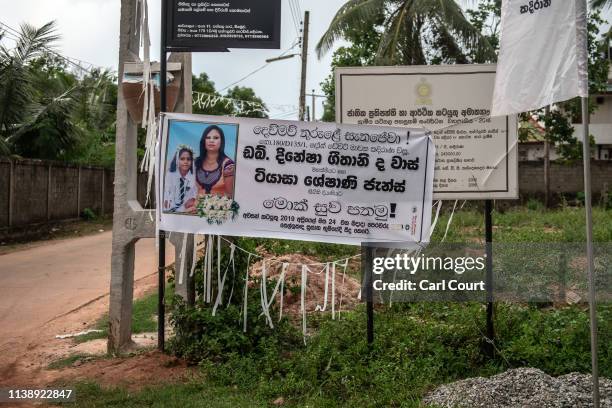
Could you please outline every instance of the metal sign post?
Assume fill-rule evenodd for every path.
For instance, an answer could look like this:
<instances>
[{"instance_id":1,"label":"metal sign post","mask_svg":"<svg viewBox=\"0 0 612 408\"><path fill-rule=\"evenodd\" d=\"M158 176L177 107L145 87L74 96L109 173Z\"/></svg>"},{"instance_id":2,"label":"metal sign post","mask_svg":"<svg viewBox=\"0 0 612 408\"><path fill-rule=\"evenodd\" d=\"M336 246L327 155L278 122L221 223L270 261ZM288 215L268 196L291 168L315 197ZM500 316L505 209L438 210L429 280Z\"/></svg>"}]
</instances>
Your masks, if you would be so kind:
<instances>
[{"instance_id":1,"label":"metal sign post","mask_svg":"<svg viewBox=\"0 0 612 408\"><path fill-rule=\"evenodd\" d=\"M493 235L492 206L492 200L485 200L485 234L486 256L486 280L487 296L486 319L486 331L487 335L485 347L485 351L491 359L494 355L494 341L495 335L494 331L493 308L493 253L492 249Z\"/></svg>"},{"instance_id":2,"label":"metal sign post","mask_svg":"<svg viewBox=\"0 0 612 408\"><path fill-rule=\"evenodd\" d=\"M165 232L159 229L158 266L158 349L163 352L165 348L165 261L166 256L165 239ZM162 114L167 111L167 95L166 91L167 85L167 56L166 43L167 41L165 28L167 24L167 0L162 0L161 5L161 24L160 65L160 118ZM162 205L158 201L155 205ZM160 127L163 121L160 119Z\"/></svg>"},{"instance_id":3,"label":"metal sign post","mask_svg":"<svg viewBox=\"0 0 612 408\"><path fill-rule=\"evenodd\" d=\"M588 275L589 308L591 335L591 355L592 369L593 391L593 404L595 408L600 408L600 402L598 364L597 314L596 310L595 289L593 247L592 201L591 182L590 157L589 123L588 98L583 96L582 102L583 140L583 155L584 177L585 200L586 232L587 268Z\"/></svg>"}]
</instances>

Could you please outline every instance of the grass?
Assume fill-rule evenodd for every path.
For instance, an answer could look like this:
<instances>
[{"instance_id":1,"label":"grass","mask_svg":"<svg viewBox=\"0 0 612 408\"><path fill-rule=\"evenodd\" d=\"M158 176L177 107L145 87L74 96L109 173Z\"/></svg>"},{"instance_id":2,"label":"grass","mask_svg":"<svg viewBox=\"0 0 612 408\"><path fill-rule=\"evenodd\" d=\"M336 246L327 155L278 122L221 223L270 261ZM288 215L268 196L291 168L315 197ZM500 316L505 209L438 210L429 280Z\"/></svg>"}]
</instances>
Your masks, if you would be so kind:
<instances>
[{"instance_id":1,"label":"grass","mask_svg":"<svg viewBox=\"0 0 612 408\"><path fill-rule=\"evenodd\" d=\"M309 317L308 327L310 335L305 346L300 340L288 346L281 341L264 337L256 351L245 353L224 350L222 355L209 356L200 363L206 380L150 388L131 394L124 389L102 389L94 384L78 384L76 406L90 407L185 406L235 407L268 406L281 396L287 407L333 407L348 406L371 407L419 407L422 396L440 384L475 376L488 376L516 367L537 367L554 376L576 371L588 373L590 368L589 318L586 305L578 305L552 309L540 305L496 304L495 320L497 353L494 359L487 359L483 353L485 326L484 305L477 303L412 303L378 307L375 316L375 342L370 349L365 340L366 319L363 304L353 311L343 312L341 320L332 320L327 316ZM584 240L584 210L578 207L546 212L532 203L532 209L516 209L494 213L494 242L579 242ZM263 244L268 251L276 253L299 252L327 260L354 254L359 249L348 246L266 240L244 240L252 247ZM482 212L465 209L456 213L446 238L448 242L482 241L484 230ZM612 304L599 304L599 373L604 377L612 378ZM594 210L594 235L596 241L612 243L612 211ZM225 332L220 332L219 339L231 339L242 335L239 325L228 324ZM444 234L449 213L442 214L432 241L439 241Z\"/></svg>"},{"instance_id":2,"label":"grass","mask_svg":"<svg viewBox=\"0 0 612 408\"><path fill-rule=\"evenodd\" d=\"M283 350L270 346L255 354L227 353L222 360L212 358L201 363L204 380L150 388L131 394L124 389L103 389L94 384L77 384L77 407L111 407L166 406L249 407L268 406L279 397L284 398L286 407L340 407L347 406L370 407L419 407L421 397L438 385L468 377L495 375L509 368L526 366L537 367L552 375L559 375L574 371L589 372L590 362L587 311L582 307L543 310L533 306L498 304L496 309L497 355L492 361L483 356L484 309L481 304L419 303L397 305L377 309L375 319L375 342L370 350L365 340L365 312L363 306L354 311L344 313L342 320L320 319L315 335L309 337L306 347L300 341ZM604 341L612 334L612 305L601 305L599 312L600 336L600 372L603 377L612 377L612 343ZM308 329L314 332L314 324Z\"/></svg>"},{"instance_id":3,"label":"grass","mask_svg":"<svg viewBox=\"0 0 612 408\"><path fill-rule=\"evenodd\" d=\"M64 358L59 359L52 362L48 365L48 369L57 370L71 366L77 361L80 360L89 361L95 358L99 358L99 356L94 356L87 354L81 353L77 353Z\"/></svg>"},{"instance_id":4,"label":"grass","mask_svg":"<svg viewBox=\"0 0 612 408\"><path fill-rule=\"evenodd\" d=\"M157 324L156 317L157 313L158 295L156 290L155 292L133 302L132 323L132 333L136 334L141 333L157 331ZM80 343L108 337L108 314L106 314L95 323L92 329L103 330L100 332L94 332L79 336L74 338L75 342ZM167 300L173 296L173 290L169 285L166 295Z\"/></svg>"},{"instance_id":5,"label":"grass","mask_svg":"<svg viewBox=\"0 0 612 408\"><path fill-rule=\"evenodd\" d=\"M193 381L188 383L168 385L148 388L136 393L129 393L126 389L120 388L105 389L94 383L82 383L76 384L75 392L76 402L62 404L62 406L76 406L85 408L112 407L130 408L134 407L192 408L208 407L231 408L248 408L269 407L266 401L259 399L251 393L242 392L230 387L219 387Z\"/></svg>"}]
</instances>

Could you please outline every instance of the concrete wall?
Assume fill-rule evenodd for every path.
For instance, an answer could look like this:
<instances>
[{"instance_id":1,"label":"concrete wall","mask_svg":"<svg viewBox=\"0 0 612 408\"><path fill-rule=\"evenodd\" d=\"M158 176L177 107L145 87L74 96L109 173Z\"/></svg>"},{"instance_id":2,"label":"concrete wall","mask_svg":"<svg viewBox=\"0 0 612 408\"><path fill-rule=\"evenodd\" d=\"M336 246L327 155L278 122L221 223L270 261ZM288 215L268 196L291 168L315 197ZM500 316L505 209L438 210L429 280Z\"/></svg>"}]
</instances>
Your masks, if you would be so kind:
<instances>
[{"instance_id":1,"label":"concrete wall","mask_svg":"<svg viewBox=\"0 0 612 408\"><path fill-rule=\"evenodd\" d=\"M553 163L551 163L550 174L550 191L552 195L563 193L571 194L584 191L583 172L582 163L570 166ZM541 194L544 190L544 167L542 161L532 162L519 162L519 189L521 196ZM592 191L595 196L599 195L603 192L612 192L612 161L591 161Z\"/></svg>"},{"instance_id":2,"label":"concrete wall","mask_svg":"<svg viewBox=\"0 0 612 408\"><path fill-rule=\"evenodd\" d=\"M81 216L84 209L88 208L98 214L113 214L114 192L114 174L112 170L99 167L74 165L56 162L26 159L9 161L0 157L0 229L6 229L55 221L75 219ZM144 207L146 190L147 175L143 173L138 176L138 200ZM154 196L146 207L154 208Z\"/></svg>"},{"instance_id":3,"label":"concrete wall","mask_svg":"<svg viewBox=\"0 0 612 408\"><path fill-rule=\"evenodd\" d=\"M0 229L11 227L21 227L26 225L78 218L86 207L98 214L113 214L113 184L114 172L108 169L34 160L14 160L12 164L7 159L0 159ZM582 163L570 166L551 163L551 195L572 194L583 191L583 180ZM543 161L528 161L519 163L519 187L521 196L537 196L543 194L544 186ZM612 161L592 161L592 188L595 196L612 191ZM138 200L144 206L145 201L147 174L138 174ZM146 208L156 208L153 195Z\"/></svg>"}]
</instances>

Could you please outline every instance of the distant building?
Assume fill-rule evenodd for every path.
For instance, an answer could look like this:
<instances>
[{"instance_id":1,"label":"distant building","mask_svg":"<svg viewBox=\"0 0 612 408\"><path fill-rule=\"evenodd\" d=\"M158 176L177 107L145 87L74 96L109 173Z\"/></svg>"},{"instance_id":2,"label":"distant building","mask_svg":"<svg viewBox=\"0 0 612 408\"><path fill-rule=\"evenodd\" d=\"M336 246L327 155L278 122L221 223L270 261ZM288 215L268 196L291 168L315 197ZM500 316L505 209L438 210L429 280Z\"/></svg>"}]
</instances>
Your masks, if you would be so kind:
<instances>
[{"instance_id":1,"label":"distant building","mask_svg":"<svg viewBox=\"0 0 612 408\"><path fill-rule=\"evenodd\" d=\"M595 148L593 149L592 158L599 160L612 160L612 65L608 75L608 80L607 91L601 94L593 95L598 108L590 117L589 133L595 138ZM574 124L575 131L575 135L578 140L584 140L581 124ZM612 52L612 45L609 50L608 57L610 59Z\"/></svg>"},{"instance_id":2,"label":"distant building","mask_svg":"<svg viewBox=\"0 0 612 408\"><path fill-rule=\"evenodd\" d=\"M590 117L589 133L594 137L595 145L592 151L592 159L597 160L608 160L612 161L612 65L608 75L608 83L606 92L593 96L598 107ZM542 124L532 119L526 124L521 124L522 128L526 131L527 135L526 140L519 143L519 161L535 161L544 160L544 139L545 129ZM579 140L584 140L582 128L582 124L577 123L573 125L574 127L574 135ZM549 154L550 160L555 160L559 158L555 148L551 145ZM609 54L612 54L612 46Z\"/></svg>"}]
</instances>

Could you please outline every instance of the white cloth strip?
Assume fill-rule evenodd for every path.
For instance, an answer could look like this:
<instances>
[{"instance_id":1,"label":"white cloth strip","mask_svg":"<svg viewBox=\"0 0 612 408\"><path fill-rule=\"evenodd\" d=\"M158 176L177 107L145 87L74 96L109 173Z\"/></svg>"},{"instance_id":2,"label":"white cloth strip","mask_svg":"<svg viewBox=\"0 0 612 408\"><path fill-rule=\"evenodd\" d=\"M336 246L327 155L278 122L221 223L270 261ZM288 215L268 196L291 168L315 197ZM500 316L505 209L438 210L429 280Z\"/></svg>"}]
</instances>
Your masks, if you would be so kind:
<instances>
[{"instance_id":1,"label":"white cloth strip","mask_svg":"<svg viewBox=\"0 0 612 408\"><path fill-rule=\"evenodd\" d=\"M288 267L288 264L284 263L286 264L283 264L283 272L282 270L283 279L281 280L280 297L279 317L278 321L280 322L282 318L283 314L283 309L284 289L284 276Z\"/></svg>"},{"instance_id":2,"label":"white cloth strip","mask_svg":"<svg viewBox=\"0 0 612 408\"><path fill-rule=\"evenodd\" d=\"M302 265L301 276L301 302L302 324L302 328L304 344L306 344L306 315L305 300L307 280L307 274L308 268L306 265Z\"/></svg>"},{"instance_id":3,"label":"white cloth strip","mask_svg":"<svg viewBox=\"0 0 612 408\"><path fill-rule=\"evenodd\" d=\"M439 216L442 205L442 200L438 200L438 202L434 205L437 205L436 213L433 221L430 228L429 233L429 237L431 238L435 229L436 225L438 221Z\"/></svg>"},{"instance_id":4,"label":"white cloth strip","mask_svg":"<svg viewBox=\"0 0 612 408\"><path fill-rule=\"evenodd\" d=\"M184 278L185 263L186 253L187 240L188 234L184 233L182 242L181 253L181 259L179 273L179 279L178 283L181 285L183 284Z\"/></svg>"},{"instance_id":5,"label":"white cloth strip","mask_svg":"<svg viewBox=\"0 0 612 408\"><path fill-rule=\"evenodd\" d=\"M196 233L194 236L194 240L192 256L192 263L190 272L189 276L190 278L194 276L196 266L197 262L197 252L198 240L198 236Z\"/></svg>"},{"instance_id":6,"label":"white cloth strip","mask_svg":"<svg viewBox=\"0 0 612 408\"><path fill-rule=\"evenodd\" d=\"M247 260L247 265L245 275L244 289L243 296L243 332L246 333L247 331L247 318L248 320L247 311L247 307L249 276L249 269L251 256L249 253Z\"/></svg>"},{"instance_id":7,"label":"white cloth strip","mask_svg":"<svg viewBox=\"0 0 612 408\"><path fill-rule=\"evenodd\" d=\"M235 262L235 256L234 258L236 246L233 242L230 246L232 257L231 256L232 268L232 284L230 294L228 298L227 307L231 304L231 300L233 296L236 277Z\"/></svg>"},{"instance_id":8,"label":"white cloth strip","mask_svg":"<svg viewBox=\"0 0 612 408\"><path fill-rule=\"evenodd\" d=\"M346 288L345 282L346 272L347 267L349 262L348 258L346 261L343 266L342 264L343 270L343 274L341 286L342 286L340 297L338 312L338 317L340 320L341 307L342 309L343 294Z\"/></svg>"},{"instance_id":9,"label":"white cloth strip","mask_svg":"<svg viewBox=\"0 0 612 408\"><path fill-rule=\"evenodd\" d=\"M222 302L223 293L229 267L231 263L233 263L235 247L230 247L230 258L226 267L222 278L218 282L218 290L217 297L215 303L213 307L212 315L215 316L217 309ZM219 254L220 256L220 251Z\"/></svg>"},{"instance_id":10,"label":"white cloth strip","mask_svg":"<svg viewBox=\"0 0 612 408\"><path fill-rule=\"evenodd\" d=\"M332 270L331 283L331 294L332 314L332 320L335 320L335 291L336 293L335 284L335 278L336 264L334 261L331 265Z\"/></svg>"},{"instance_id":11,"label":"white cloth strip","mask_svg":"<svg viewBox=\"0 0 612 408\"><path fill-rule=\"evenodd\" d=\"M275 328L274 327L272 320L269 313L267 295L267 271L265 259L262 263L262 272L261 289L261 293L262 309L267 321L271 328Z\"/></svg>"},{"instance_id":12,"label":"white cloth strip","mask_svg":"<svg viewBox=\"0 0 612 408\"><path fill-rule=\"evenodd\" d=\"M315 311L325 311L327 307L328 294L329 280L329 271L330 273L329 263L327 263L325 267L325 277L324 286L325 284L324 293L324 299L323 306L318 305L315 307Z\"/></svg>"},{"instance_id":13,"label":"white cloth strip","mask_svg":"<svg viewBox=\"0 0 612 408\"><path fill-rule=\"evenodd\" d=\"M207 277L207 289L206 302L209 303L212 301L212 266L214 254L214 236L209 234L208 247L208 254Z\"/></svg>"},{"instance_id":14,"label":"white cloth strip","mask_svg":"<svg viewBox=\"0 0 612 408\"><path fill-rule=\"evenodd\" d=\"M455 200L449 219L447 223L446 229L443 237L440 242L444 242L447 236L455 211L458 201L459 200Z\"/></svg>"},{"instance_id":15,"label":"white cloth strip","mask_svg":"<svg viewBox=\"0 0 612 408\"><path fill-rule=\"evenodd\" d=\"M218 293L220 290L219 286L221 282L221 241L217 235L217 279Z\"/></svg>"}]
</instances>

